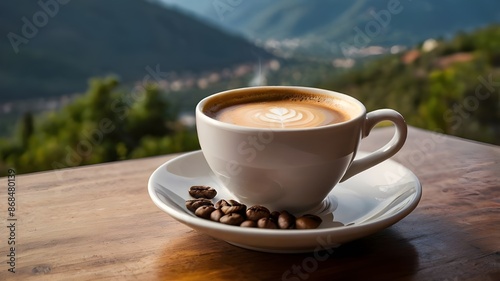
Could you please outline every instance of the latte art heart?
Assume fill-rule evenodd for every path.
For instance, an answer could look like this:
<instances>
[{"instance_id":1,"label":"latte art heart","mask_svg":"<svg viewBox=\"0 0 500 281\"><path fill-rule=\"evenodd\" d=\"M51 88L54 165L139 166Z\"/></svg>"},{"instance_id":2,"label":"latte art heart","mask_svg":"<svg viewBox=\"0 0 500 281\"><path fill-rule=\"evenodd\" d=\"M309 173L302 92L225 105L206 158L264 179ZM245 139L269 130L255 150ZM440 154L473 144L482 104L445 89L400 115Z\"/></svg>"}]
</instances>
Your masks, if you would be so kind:
<instances>
[{"instance_id":1,"label":"latte art heart","mask_svg":"<svg viewBox=\"0 0 500 281\"><path fill-rule=\"evenodd\" d=\"M263 124L267 122L268 123L274 123L283 128L287 127L296 126L300 124L304 125L312 121L314 117L311 112L302 112L295 109L290 109L282 107L272 107L270 108L264 108L260 111L256 112L252 117L255 123L259 123Z\"/></svg>"},{"instance_id":2,"label":"latte art heart","mask_svg":"<svg viewBox=\"0 0 500 281\"><path fill-rule=\"evenodd\" d=\"M264 114L264 117L267 118L271 120L279 120L279 122L287 122L287 120L291 121L293 119L298 120L302 117L302 113L298 113L293 109L289 109L282 107L273 107L269 109L269 112ZM259 114L259 116L263 116L261 115Z\"/></svg>"}]
</instances>

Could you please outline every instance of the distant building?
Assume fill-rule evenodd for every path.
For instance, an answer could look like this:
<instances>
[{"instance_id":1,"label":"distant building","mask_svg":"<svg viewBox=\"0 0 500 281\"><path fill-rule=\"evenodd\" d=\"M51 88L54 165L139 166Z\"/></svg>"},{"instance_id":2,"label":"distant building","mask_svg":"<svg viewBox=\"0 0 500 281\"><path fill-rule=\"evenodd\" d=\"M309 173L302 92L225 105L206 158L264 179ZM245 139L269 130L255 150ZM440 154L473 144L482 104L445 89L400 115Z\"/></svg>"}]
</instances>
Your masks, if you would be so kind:
<instances>
[{"instance_id":1,"label":"distant building","mask_svg":"<svg viewBox=\"0 0 500 281\"><path fill-rule=\"evenodd\" d=\"M422 46L422 51L425 52L429 52L433 50L438 46L438 42L434 39L430 38L432 39L428 39L425 41L424 42Z\"/></svg>"},{"instance_id":2,"label":"distant building","mask_svg":"<svg viewBox=\"0 0 500 281\"><path fill-rule=\"evenodd\" d=\"M414 49L407 52L401 57L401 61L405 64L410 64L412 63L421 56L421 52L418 50Z\"/></svg>"}]
</instances>

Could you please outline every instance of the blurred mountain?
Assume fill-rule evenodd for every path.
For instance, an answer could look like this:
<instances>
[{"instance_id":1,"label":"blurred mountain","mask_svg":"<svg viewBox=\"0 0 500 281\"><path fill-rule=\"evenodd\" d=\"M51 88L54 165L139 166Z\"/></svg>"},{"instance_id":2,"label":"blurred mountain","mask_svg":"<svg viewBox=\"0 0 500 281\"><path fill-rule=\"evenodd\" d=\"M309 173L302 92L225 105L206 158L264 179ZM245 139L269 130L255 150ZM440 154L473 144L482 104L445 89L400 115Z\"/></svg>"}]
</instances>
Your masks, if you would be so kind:
<instances>
[{"instance_id":1,"label":"blurred mountain","mask_svg":"<svg viewBox=\"0 0 500 281\"><path fill-rule=\"evenodd\" d=\"M296 0L276 1L256 0L248 1L208 0L204 1L194 0L161 0L166 4L189 11L211 23L231 31L240 33L251 39L256 40L271 47L296 48L311 54L345 55L345 49L349 47L362 48L375 45L389 47L395 45L413 46L429 38L450 38L460 31L469 31L488 24L500 22L500 0L479 0L475 1L461 0L363 0L351 1L333 0L329 1L315 0ZM270 39L281 41L277 42Z\"/></svg>"},{"instance_id":2,"label":"blurred mountain","mask_svg":"<svg viewBox=\"0 0 500 281\"><path fill-rule=\"evenodd\" d=\"M37 97L57 96L82 91L86 88L88 77L117 74L125 84L140 81L149 74L152 79L166 75L168 71L202 71L220 68L246 62L254 62L262 58L271 57L268 53L248 42L240 36L231 35L177 11L168 8L153 1L139 0L120 1L116 0L101 1L95 0L46 0L36 1L21 0L0 2L0 74L0 101Z\"/></svg>"}]
</instances>

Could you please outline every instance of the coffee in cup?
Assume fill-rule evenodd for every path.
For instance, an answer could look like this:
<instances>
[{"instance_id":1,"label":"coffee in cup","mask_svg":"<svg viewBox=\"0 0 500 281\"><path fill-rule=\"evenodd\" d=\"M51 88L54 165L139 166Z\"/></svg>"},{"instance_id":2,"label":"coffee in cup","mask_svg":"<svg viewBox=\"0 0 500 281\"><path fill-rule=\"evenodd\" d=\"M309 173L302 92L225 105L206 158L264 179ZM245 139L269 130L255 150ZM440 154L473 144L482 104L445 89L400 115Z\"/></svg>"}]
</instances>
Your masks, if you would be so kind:
<instances>
[{"instance_id":1,"label":"coffee in cup","mask_svg":"<svg viewBox=\"0 0 500 281\"><path fill-rule=\"evenodd\" d=\"M215 100L210 104L206 106L205 114L215 119L220 121L237 125L262 128L286 129L316 127L328 125L343 122L349 119L349 114L338 105L342 102L334 97L324 95L314 94L306 92L288 90L285 94L279 91L265 91L259 90L249 96L240 99L228 100Z\"/></svg>"}]
</instances>

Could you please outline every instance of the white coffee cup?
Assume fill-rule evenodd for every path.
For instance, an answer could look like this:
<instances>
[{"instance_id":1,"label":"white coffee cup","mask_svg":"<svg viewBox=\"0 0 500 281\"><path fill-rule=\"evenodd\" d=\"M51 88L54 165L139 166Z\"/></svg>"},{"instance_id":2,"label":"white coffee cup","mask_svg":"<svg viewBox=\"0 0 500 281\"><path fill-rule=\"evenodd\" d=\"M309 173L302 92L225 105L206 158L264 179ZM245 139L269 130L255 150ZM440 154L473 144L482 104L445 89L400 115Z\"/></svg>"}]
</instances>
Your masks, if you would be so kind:
<instances>
[{"instance_id":1,"label":"white coffee cup","mask_svg":"<svg viewBox=\"0 0 500 281\"><path fill-rule=\"evenodd\" d=\"M209 96L200 101L196 108L196 124L201 148L208 164L222 185L239 201L248 205L260 204L272 210L287 210L293 212L304 212L318 206L327 196L337 184L389 158L401 149L407 137L407 127L403 117L397 112L391 109L381 109L366 113L366 108L362 103L350 96L332 91L314 88L287 86L263 86L237 89L226 91ZM234 124L215 119L210 110L222 102L237 103L241 100L245 103L266 94L281 95L305 93L334 100L335 106L339 106L340 110L348 115L348 120L333 124L306 128L278 128L271 126L264 128L259 128ZM366 137L377 123L386 120L392 122L396 128L394 136L386 145L361 159L354 160L360 140Z\"/></svg>"}]
</instances>

